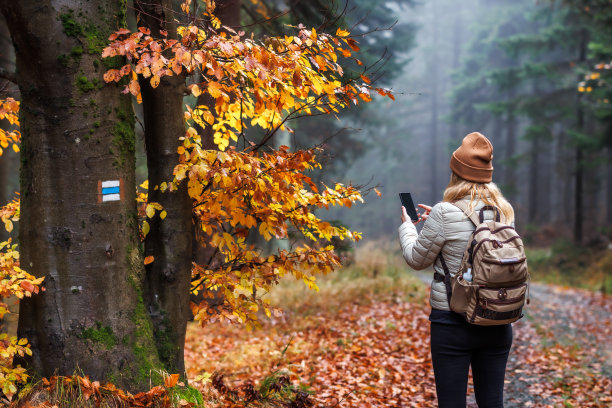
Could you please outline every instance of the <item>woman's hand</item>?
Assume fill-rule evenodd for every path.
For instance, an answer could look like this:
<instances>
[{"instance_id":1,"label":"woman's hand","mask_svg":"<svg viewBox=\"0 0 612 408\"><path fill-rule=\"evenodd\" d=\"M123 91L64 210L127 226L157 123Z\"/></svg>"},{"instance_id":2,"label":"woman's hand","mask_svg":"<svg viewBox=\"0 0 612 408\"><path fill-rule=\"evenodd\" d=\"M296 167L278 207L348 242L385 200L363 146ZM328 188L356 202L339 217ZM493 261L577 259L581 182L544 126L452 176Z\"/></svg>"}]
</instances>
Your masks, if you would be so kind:
<instances>
[{"instance_id":1,"label":"woman's hand","mask_svg":"<svg viewBox=\"0 0 612 408\"><path fill-rule=\"evenodd\" d=\"M428 218L431 211L432 207L422 204L418 204L417 211L418 217L417 221L412 221L408 214L407 213L406 209L403 205L402 208L402 213L401 217L402 223L409 221L410 221L415 225L422 221L424 221ZM421 213L420 214L418 206L419 207L425 211Z\"/></svg>"},{"instance_id":2,"label":"woman's hand","mask_svg":"<svg viewBox=\"0 0 612 408\"><path fill-rule=\"evenodd\" d=\"M413 223L416 225L418 222L424 221L428 218L430 213L433 207L422 204L418 204L418 207L422 208L424 211L423 213L419 213L417 207L417 212L419 217L417 221Z\"/></svg>"}]
</instances>

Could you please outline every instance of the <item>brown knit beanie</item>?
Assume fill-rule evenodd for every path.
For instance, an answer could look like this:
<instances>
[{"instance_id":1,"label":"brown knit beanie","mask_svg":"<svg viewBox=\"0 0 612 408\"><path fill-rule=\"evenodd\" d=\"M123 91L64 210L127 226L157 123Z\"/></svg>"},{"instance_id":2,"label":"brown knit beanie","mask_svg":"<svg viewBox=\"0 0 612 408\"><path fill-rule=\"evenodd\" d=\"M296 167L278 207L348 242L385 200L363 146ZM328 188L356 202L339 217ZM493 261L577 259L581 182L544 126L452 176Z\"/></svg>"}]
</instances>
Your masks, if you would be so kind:
<instances>
[{"instance_id":1,"label":"brown knit beanie","mask_svg":"<svg viewBox=\"0 0 612 408\"><path fill-rule=\"evenodd\" d=\"M464 137L461 145L452 155L450 161L450 167L452 171L460 177L466 180L479 183L487 183L492 181L492 176L493 168L492 164L493 152L493 147L489 140L483 135L477 132L473 132Z\"/></svg>"}]
</instances>

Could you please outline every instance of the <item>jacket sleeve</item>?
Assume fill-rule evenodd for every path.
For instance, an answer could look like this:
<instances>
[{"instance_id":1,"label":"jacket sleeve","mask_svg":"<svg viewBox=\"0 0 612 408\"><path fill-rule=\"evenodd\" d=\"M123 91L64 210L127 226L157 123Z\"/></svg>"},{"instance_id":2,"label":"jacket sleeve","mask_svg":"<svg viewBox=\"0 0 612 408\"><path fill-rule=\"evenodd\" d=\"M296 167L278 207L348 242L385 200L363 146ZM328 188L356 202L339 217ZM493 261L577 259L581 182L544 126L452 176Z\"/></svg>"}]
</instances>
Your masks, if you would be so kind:
<instances>
[{"instance_id":1,"label":"jacket sleeve","mask_svg":"<svg viewBox=\"0 0 612 408\"><path fill-rule=\"evenodd\" d=\"M434 263L445 241L444 224L444 214L441 204L437 204L433 208L420 233L417 233L416 227L409 221L402 223L399 228L399 237L402 250L403 256L408 265L414 269L419 270L426 268Z\"/></svg>"}]
</instances>

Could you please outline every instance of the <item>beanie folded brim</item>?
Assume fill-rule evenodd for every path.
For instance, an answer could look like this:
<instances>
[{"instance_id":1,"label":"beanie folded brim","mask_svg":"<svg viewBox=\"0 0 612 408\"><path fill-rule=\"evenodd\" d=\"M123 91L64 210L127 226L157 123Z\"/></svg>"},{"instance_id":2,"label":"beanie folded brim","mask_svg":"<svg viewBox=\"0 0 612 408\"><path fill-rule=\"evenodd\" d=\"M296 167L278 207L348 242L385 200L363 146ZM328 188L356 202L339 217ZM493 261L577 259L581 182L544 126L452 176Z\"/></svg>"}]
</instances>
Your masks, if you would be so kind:
<instances>
[{"instance_id":1,"label":"beanie folded brim","mask_svg":"<svg viewBox=\"0 0 612 408\"><path fill-rule=\"evenodd\" d=\"M489 168L475 167L463 162L456 157L455 153L453 153L450 160L450 167L453 172L462 178L469 181L480 183L488 183L492 181L492 177L493 169L492 164Z\"/></svg>"}]
</instances>

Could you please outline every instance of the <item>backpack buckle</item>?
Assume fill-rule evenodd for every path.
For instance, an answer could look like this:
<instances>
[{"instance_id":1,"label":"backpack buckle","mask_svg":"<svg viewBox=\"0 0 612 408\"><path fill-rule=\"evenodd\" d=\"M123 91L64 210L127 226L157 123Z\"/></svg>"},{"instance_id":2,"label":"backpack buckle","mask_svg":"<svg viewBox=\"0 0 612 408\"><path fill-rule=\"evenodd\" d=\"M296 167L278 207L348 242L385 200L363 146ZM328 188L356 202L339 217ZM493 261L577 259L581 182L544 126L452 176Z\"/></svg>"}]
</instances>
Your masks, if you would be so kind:
<instances>
[{"instance_id":1,"label":"backpack buckle","mask_svg":"<svg viewBox=\"0 0 612 408\"><path fill-rule=\"evenodd\" d=\"M505 288L503 288L498 291L498 297L500 300L504 300L507 299L507 292Z\"/></svg>"}]
</instances>

